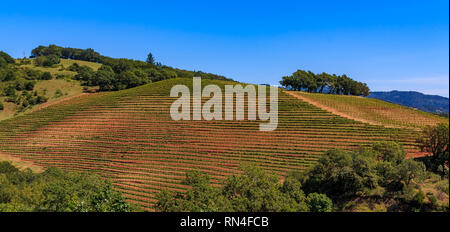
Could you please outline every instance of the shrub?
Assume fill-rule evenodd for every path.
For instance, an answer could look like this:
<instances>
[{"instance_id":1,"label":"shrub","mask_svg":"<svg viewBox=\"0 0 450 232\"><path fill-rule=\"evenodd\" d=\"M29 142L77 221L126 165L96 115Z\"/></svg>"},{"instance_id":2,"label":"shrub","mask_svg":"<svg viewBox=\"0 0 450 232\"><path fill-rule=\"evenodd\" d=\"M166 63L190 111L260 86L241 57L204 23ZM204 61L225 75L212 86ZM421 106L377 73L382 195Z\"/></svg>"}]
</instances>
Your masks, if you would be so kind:
<instances>
[{"instance_id":1,"label":"shrub","mask_svg":"<svg viewBox=\"0 0 450 232\"><path fill-rule=\"evenodd\" d=\"M35 63L38 67L39 66L49 67L54 65L60 63L60 58L58 56L54 55L50 55L46 56L40 56L35 59Z\"/></svg>"},{"instance_id":2,"label":"shrub","mask_svg":"<svg viewBox=\"0 0 450 232\"><path fill-rule=\"evenodd\" d=\"M50 72L44 72L41 76L41 80L51 80L52 78L52 76Z\"/></svg>"},{"instance_id":3,"label":"shrub","mask_svg":"<svg viewBox=\"0 0 450 232\"><path fill-rule=\"evenodd\" d=\"M59 89L58 88L55 92L54 97L57 98L63 96L63 94L61 90Z\"/></svg>"},{"instance_id":4,"label":"shrub","mask_svg":"<svg viewBox=\"0 0 450 232\"><path fill-rule=\"evenodd\" d=\"M329 198L324 194L315 193L310 193L306 199L306 202L311 212L331 212L333 205L332 200Z\"/></svg>"}]
</instances>

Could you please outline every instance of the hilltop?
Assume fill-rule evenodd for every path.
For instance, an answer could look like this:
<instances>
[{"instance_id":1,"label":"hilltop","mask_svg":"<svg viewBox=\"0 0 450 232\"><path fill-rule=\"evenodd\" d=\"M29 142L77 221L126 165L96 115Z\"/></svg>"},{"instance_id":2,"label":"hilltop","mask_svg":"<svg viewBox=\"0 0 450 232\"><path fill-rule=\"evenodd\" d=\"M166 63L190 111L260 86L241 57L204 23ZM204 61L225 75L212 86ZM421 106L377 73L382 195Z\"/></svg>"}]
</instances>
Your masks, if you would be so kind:
<instances>
[{"instance_id":1,"label":"hilltop","mask_svg":"<svg viewBox=\"0 0 450 232\"><path fill-rule=\"evenodd\" d=\"M420 152L415 141L419 132L403 128L389 128L360 122L336 115L299 99L280 90L279 95L279 121L277 130L269 132L259 132L259 121L173 121L170 117L169 106L176 99L169 97L171 87L181 83L192 88L192 78L174 78L120 91L95 93L78 96L40 110L15 117L0 122L0 152L46 167L53 166L77 172L93 172L112 180L116 188L125 194L129 202L135 203L147 210L152 210L155 202L155 194L164 189L168 189L183 192L188 188L182 182L188 170L198 170L209 174L213 183L219 185L226 177L240 172L239 166L245 163L253 163L265 169L284 176L293 171L302 171L313 165L325 150L336 148L352 151L377 141L395 141L401 143L412 157ZM236 84L236 82L221 80L203 80L203 86L213 83L222 87L226 84Z\"/></svg>"},{"instance_id":2,"label":"hilltop","mask_svg":"<svg viewBox=\"0 0 450 232\"><path fill-rule=\"evenodd\" d=\"M131 88L149 83L178 77L191 78L195 76L201 76L206 79L232 80L223 76L199 71L192 71L175 68L157 62L150 52L147 62L122 58L113 58L102 55L92 49L65 48L54 45L39 46L32 50L30 58L14 59L6 53L0 51L0 120L6 119L27 112L50 105L65 99L80 95L84 92L103 91L116 91Z\"/></svg>"},{"instance_id":3,"label":"hilltop","mask_svg":"<svg viewBox=\"0 0 450 232\"><path fill-rule=\"evenodd\" d=\"M419 92L411 91L390 91L388 92L371 92L368 98L374 98L414 108L424 111L432 113L442 114L449 114L449 99L441 96L435 95L427 95Z\"/></svg>"}]
</instances>

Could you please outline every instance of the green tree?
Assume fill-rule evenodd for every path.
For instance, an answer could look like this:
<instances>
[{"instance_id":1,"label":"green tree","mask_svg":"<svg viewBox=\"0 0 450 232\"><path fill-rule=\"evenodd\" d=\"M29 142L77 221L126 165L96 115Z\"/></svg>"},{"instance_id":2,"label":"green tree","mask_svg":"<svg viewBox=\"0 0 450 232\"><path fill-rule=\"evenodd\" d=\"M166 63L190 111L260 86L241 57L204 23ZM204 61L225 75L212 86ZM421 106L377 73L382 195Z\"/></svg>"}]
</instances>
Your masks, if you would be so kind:
<instances>
[{"instance_id":1,"label":"green tree","mask_svg":"<svg viewBox=\"0 0 450 232\"><path fill-rule=\"evenodd\" d=\"M2 51L0 51L0 59L2 59L5 63L10 64L14 64L15 62L14 58L13 58L8 54Z\"/></svg>"},{"instance_id":2,"label":"green tree","mask_svg":"<svg viewBox=\"0 0 450 232\"><path fill-rule=\"evenodd\" d=\"M399 165L397 169L397 173L399 180L404 181L406 185L409 185L413 179L422 178L425 172L425 166L423 163L410 159L406 159Z\"/></svg>"},{"instance_id":3,"label":"green tree","mask_svg":"<svg viewBox=\"0 0 450 232\"><path fill-rule=\"evenodd\" d=\"M375 152L376 158L390 162L395 162L393 163L399 164L404 160L406 156L406 152L403 147L399 144L395 142L388 141L384 141L382 142L377 142L372 145L371 149Z\"/></svg>"},{"instance_id":4,"label":"green tree","mask_svg":"<svg viewBox=\"0 0 450 232\"><path fill-rule=\"evenodd\" d=\"M428 126L423 130L423 134L417 141L420 145L422 151L428 152L432 154L432 157L428 158L425 163L430 170L435 172L439 172L443 177L445 174L445 169L448 164L449 160L449 124L441 123L434 126Z\"/></svg>"},{"instance_id":5,"label":"green tree","mask_svg":"<svg viewBox=\"0 0 450 232\"><path fill-rule=\"evenodd\" d=\"M308 173L308 177L304 184L305 189L309 193L316 192L325 194L333 199L343 198L353 196L359 191L363 190L365 187L365 178L354 169L353 154L344 151L342 150L334 149L326 152L321 157L318 162Z\"/></svg>"},{"instance_id":6,"label":"green tree","mask_svg":"<svg viewBox=\"0 0 450 232\"><path fill-rule=\"evenodd\" d=\"M101 91L110 91L115 89L116 83L116 75L110 66L104 65L102 65L96 73L95 76L95 81L97 85L99 85Z\"/></svg>"},{"instance_id":7,"label":"green tree","mask_svg":"<svg viewBox=\"0 0 450 232\"><path fill-rule=\"evenodd\" d=\"M153 55L151 54L153 53L149 53L147 57L146 62L151 65L155 65L155 60Z\"/></svg>"},{"instance_id":8,"label":"green tree","mask_svg":"<svg viewBox=\"0 0 450 232\"><path fill-rule=\"evenodd\" d=\"M311 212L331 212L333 208L333 204L331 199L329 198L324 194L314 193L310 193L312 194L309 194L306 200L308 206Z\"/></svg>"},{"instance_id":9,"label":"green tree","mask_svg":"<svg viewBox=\"0 0 450 232\"><path fill-rule=\"evenodd\" d=\"M297 200L301 201L305 198L300 196L304 193L300 192L293 195L298 195L297 199L291 198L289 194L283 191L283 185L280 184L279 177L273 174L265 172L264 170L253 166L243 166L244 174L237 176L233 176L228 179L223 189L225 197L230 200L231 203L234 210L248 212L268 212L273 211L277 212L282 211L299 211L306 210L305 202L297 202ZM288 182L290 186L284 186L284 190L297 186L292 184L292 182ZM299 188L294 191L302 191Z\"/></svg>"}]
</instances>

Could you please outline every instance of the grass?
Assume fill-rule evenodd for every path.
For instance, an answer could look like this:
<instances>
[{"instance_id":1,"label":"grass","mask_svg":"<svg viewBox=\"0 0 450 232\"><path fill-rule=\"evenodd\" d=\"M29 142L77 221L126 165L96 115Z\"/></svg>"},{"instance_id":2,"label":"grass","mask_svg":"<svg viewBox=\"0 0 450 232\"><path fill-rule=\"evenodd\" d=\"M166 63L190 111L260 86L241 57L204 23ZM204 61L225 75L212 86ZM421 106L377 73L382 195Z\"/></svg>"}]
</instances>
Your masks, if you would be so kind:
<instances>
[{"instance_id":1,"label":"grass","mask_svg":"<svg viewBox=\"0 0 450 232\"><path fill-rule=\"evenodd\" d=\"M97 63L89 62L85 61L75 60L62 59L60 60L60 64L55 65L51 67L46 67L36 66L35 64L35 60L31 58L31 63L29 64L24 64L19 67L36 69L45 72L49 72L54 76L58 74L72 76L76 74L77 73L72 71L66 70L61 70L61 68L67 69L69 67L73 64L76 63L82 66L82 65L90 67L95 71L97 71L101 66L101 64ZM19 62L19 59L18 61L15 62Z\"/></svg>"},{"instance_id":2,"label":"grass","mask_svg":"<svg viewBox=\"0 0 450 232\"><path fill-rule=\"evenodd\" d=\"M6 119L10 118L14 116L17 110L17 106L13 103L7 102L5 101L6 97L1 97L0 95L0 102L2 102L4 106L4 109L2 110L0 110L0 121Z\"/></svg>"},{"instance_id":3,"label":"grass","mask_svg":"<svg viewBox=\"0 0 450 232\"><path fill-rule=\"evenodd\" d=\"M29 109L19 113L17 105L9 102L5 102L6 97L0 97L0 102L4 102L5 109L0 112L0 121L11 118L17 115L22 115L20 114L26 113L42 108L43 104L45 106L59 101L79 95L83 92L82 88L79 82L74 80L66 79L54 79L50 80L38 80L33 90L34 91L38 91L39 95L46 96L49 100L45 103L40 105L36 105ZM61 95L55 94L58 90L62 93ZM21 94L20 90L16 94Z\"/></svg>"},{"instance_id":4,"label":"grass","mask_svg":"<svg viewBox=\"0 0 450 232\"><path fill-rule=\"evenodd\" d=\"M397 127L422 128L428 125L434 125L440 122L448 123L448 119L443 118L429 113L376 99L354 96L335 95L316 93L310 93L295 91L290 92L304 98L309 102L335 113L347 116L360 121L392 127Z\"/></svg>"},{"instance_id":5,"label":"grass","mask_svg":"<svg viewBox=\"0 0 450 232\"><path fill-rule=\"evenodd\" d=\"M302 171L313 165L323 152L332 148L341 148L347 150L353 150L377 141L387 140L400 142L410 154L419 151L414 141L418 133L410 129L390 128L362 123L338 116L309 104L283 92L279 93L279 122L277 130L269 132L259 132L259 121L173 121L170 117L170 105L176 98L169 97L171 87L177 84L183 84L192 89L192 79L176 78L121 91L82 95L37 111L25 114L0 122L0 152L46 167L55 166L68 170L79 172L94 172L112 180L117 189L123 192L130 202L139 204L143 209L150 210L155 201L154 196L159 191L166 188L184 192L187 187L181 183L186 171L197 170L211 174L212 182L219 184L228 176L239 173L239 166L243 163L253 163L267 170L283 175L295 171ZM216 84L222 87L226 84L236 84L228 81L202 80L202 85Z\"/></svg>"}]
</instances>

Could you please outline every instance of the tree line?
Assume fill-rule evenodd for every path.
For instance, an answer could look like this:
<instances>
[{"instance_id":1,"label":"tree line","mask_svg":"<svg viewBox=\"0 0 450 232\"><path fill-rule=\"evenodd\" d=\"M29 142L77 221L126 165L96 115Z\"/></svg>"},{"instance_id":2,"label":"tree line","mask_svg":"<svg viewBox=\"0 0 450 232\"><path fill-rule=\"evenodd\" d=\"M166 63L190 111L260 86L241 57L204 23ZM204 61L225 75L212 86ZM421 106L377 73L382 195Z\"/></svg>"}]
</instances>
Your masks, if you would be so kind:
<instances>
[{"instance_id":1,"label":"tree line","mask_svg":"<svg viewBox=\"0 0 450 232\"><path fill-rule=\"evenodd\" d=\"M65 48L54 45L49 45L48 47L40 46L32 50L30 58L35 58L35 64L43 66L51 66L59 63L61 59L70 59L101 63L102 65L97 72L86 66L79 67L77 64L69 70L78 72L75 78L82 81L82 84L88 86L99 86L101 91L121 90L138 86L148 83L167 79L180 77L185 78L191 78L195 76L200 76L206 79L231 80L223 76L210 73L206 73L201 71L191 71L179 69L164 65L156 61L154 55L149 53L147 57L146 62L142 61L122 58L113 58L101 55L92 49Z\"/></svg>"},{"instance_id":2,"label":"tree line","mask_svg":"<svg viewBox=\"0 0 450 232\"><path fill-rule=\"evenodd\" d=\"M92 174L83 174L67 172L57 168L51 167L42 173L34 173L29 169L22 171L13 166L8 161L0 162L0 212L106 212L127 212L135 210L134 206L128 204L122 194L113 189L111 182L100 178L96 175Z\"/></svg>"},{"instance_id":3,"label":"tree line","mask_svg":"<svg viewBox=\"0 0 450 232\"><path fill-rule=\"evenodd\" d=\"M371 93L366 83L359 82L352 79L345 75L330 74L323 72L319 74L316 74L310 71L298 70L289 76L284 76L280 82L283 87L289 90L305 91L310 92L317 93L324 93L349 95L362 96L367 96Z\"/></svg>"}]
</instances>

